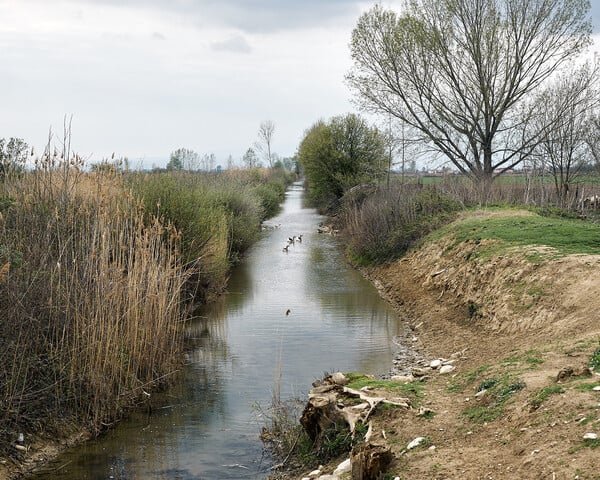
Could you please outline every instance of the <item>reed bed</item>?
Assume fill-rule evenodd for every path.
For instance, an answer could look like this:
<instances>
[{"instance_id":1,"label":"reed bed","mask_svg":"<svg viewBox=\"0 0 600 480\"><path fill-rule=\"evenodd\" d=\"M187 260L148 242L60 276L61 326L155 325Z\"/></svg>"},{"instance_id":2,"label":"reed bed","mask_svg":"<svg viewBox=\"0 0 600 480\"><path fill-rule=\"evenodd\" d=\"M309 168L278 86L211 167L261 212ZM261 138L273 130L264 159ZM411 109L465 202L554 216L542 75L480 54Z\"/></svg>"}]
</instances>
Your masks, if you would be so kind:
<instances>
[{"instance_id":1,"label":"reed bed","mask_svg":"<svg viewBox=\"0 0 600 480\"><path fill-rule=\"evenodd\" d=\"M84 427L96 433L113 424L132 406L149 400L153 389L168 384L179 370L184 344L184 321L196 303L208 299L224 290L230 268L259 236L261 221L275 213L292 178L287 172L267 170L237 171L214 174L185 173L147 174L125 172L118 168L99 168L86 173L83 160L70 152L68 137L59 152L49 146L32 170L4 177L0 183L0 452L18 462L23 451L13 448L22 432L28 445L36 436L58 438Z\"/></svg>"},{"instance_id":2,"label":"reed bed","mask_svg":"<svg viewBox=\"0 0 600 480\"><path fill-rule=\"evenodd\" d=\"M0 264L3 270L0 281L0 449L13 456L22 454L12 447L21 431L29 442L34 434L61 436L69 426L85 426L97 432L121 416L128 407L147 398L151 388L167 380L179 367L184 312L181 293L188 276L180 257L180 233L170 224L145 217L143 205L125 190L121 176L109 173L83 173L81 160L66 150L60 154L50 154L49 148L32 171L6 180L0 186Z\"/></svg>"},{"instance_id":3,"label":"reed bed","mask_svg":"<svg viewBox=\"0 0 600 480\"><path fill-rule=\"evenodd\" d=\"M193 272L187 286L189 295L199 301L208 301L224 290L230 268L239 261L243 254L259 238L261 222L276 213L284 197L286 186L292 182L292 175L282 170L253 169L249 170L235 170L218 173L208 173L177 172L129 175L128 182L134 192L144 203L147 214L171 222L182 234L182 257L187 267Z\"/></svg>"}]
</instances>

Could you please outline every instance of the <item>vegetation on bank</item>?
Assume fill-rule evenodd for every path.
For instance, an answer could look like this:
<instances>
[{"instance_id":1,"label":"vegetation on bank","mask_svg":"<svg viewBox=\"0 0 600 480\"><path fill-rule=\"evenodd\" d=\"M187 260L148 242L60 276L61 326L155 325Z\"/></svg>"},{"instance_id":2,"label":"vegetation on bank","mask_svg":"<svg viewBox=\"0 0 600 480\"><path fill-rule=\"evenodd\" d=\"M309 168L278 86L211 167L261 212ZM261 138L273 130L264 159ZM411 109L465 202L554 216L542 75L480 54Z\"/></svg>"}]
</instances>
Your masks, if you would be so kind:
<instances>
[{"instance_id":1,"label":"vegetation on bank","mask_svg":"<svg viewBox=\"0 0 600 480\"><path fill-rule=\"evenodd\" d=\"M114 168L100 168L85 173L83 160L67 150L56 154L48 148L31 170L4 168L0 184L0 453L18 462L24 452L14 447L22 432L27 446L38 437L60 438L67 432L84 427L97 432L109 426L131 406L147 399L151 389L169 383L181 364L183 322L192 303L208 298L223 289L228 269L259 235L261 220L274 213L291 178L284 170L229 172L218 175L180 172L153 174L130 173Z\"/></svg>"},{"instance_id":2,"label":"vegetation on bank","mask_svg":"<svg viewBox=\"0 0 600 480\"><path fill-rule=\"evenodd\" d=\"M185 172L157 173L149 174L137 173L128 175L127 181L134 193L142 199L147 218L157 217L172 223L181 235L181 258L192 273L187 286L197 300L203 300L222 291L226 283L229 269L258 238L262 221L276 214L284 197L286 187L291 183L292 175L283 169L254 169L201 174Z\"/></svg>"},{"instance_id":3,"label":"vegetation on bank","mask_svg":"<svg viewBox=\"0 0 600 480\"><path fill-rule=\"evenodd\" d=\"M484 239L497 240L492 248L497 252L500 249L506 250L512 247L525 245L550 247L555 250L555 254L585 254L596 255L600 254L600 227L598 223L586 222L580 219L567 217L561 215L549 216L546 210L532 211L530 215L511 214L511 210L505 211L492 209L485 211L490 212L498 211L497 215L485 215L477 217L470 217L454 223L435 232L434 239L450 234L454 237L456 244L468 241L478 242Z\"/></svg>"}]
</instances>

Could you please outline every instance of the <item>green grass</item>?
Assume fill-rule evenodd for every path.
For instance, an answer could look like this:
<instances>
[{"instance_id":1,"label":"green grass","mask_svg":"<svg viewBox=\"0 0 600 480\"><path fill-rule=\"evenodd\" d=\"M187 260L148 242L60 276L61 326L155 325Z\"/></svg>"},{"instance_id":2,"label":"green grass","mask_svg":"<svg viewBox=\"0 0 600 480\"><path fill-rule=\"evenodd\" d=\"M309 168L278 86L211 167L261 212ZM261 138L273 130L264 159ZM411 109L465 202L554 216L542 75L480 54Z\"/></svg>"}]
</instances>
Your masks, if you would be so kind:
<instances>
[{"instance_id":1,"label":"green grass","mask_svg":"<svg viewBox=\"0 0 600 480\"><path fill-rule=\"evenodd\" d=\"M559 385L552 385L543 388L530 400L530 404L532 409L538 409L542 404L545 401L551 396L557 394L561 394L565 392L564 388Z\"/></svg>"},{"instance_id":2,"label":"green grass","mask_svg":"<svg viewBox=\"0 0 600 480\"><path fill-rule=\"evenodd\" d=\"M594 386L595 387L600 386L600 381L595 381L597 382L587 383L580 383L574 387L576 388L576 389L580 391L593 391Z\"/></svg>"},{"instance_id":3,"label":"green grass","mask_svg":"<svg viewBox=\"0 0 600 480\"><path fill-rule=\"evenodd\" d=\"M589 364L590 368L595 369L593 370L599 371L600 369L600 347L598 347L593 354L590 360Z\"/></svg>"},{"instance_id":4,"label":"green grass","mask_svg":"<svg viewBox=\"0 0 600 480\"><path fill-rule=\"evenodd\" d=\"M374 379L363 374L351 373L347 373L344 375L350 379L350 381L347 387L352 389L359 390L365 386L373 388L380 389L396 394L409 397L416 399L421 399L423 392L423 385L419 383L413 382L408 383Z\"/></svg>"},{"instance_id":5,"label":"green grass","mask_svg":"<svg viewBox=\"0 0 600 480\"><path fill-rule=\"evenodd\" d=\"M484 404L474 406L463 411L463 416L475 423L483 423L492 421L501 416L507 403L508 403L513 395L525 387L525 383L517 379L515 373L498 375L491 374L492 366L484 365L472 371L457 376L448 388L448 391L452 393L463 393L467 388L471 388L476 392L487 391L483 399ZM508 358L513 361L513 356ZM513 365L505 363L501 365Z\"/></svg>"},{"instance_id":6,"label":"green grass","mask_svg":"<svg viewBox=\"0 0 600 480\"><path fill-rule=\"evenodd\" d=\"M549 217L534 214L525 216L499 216L484 218L470 218L454 223L439 230L432 235L434 239L450 234L455 237L455 245L468 241L478 242L484 239L496 240L500 243L493 248L499 250L505 250L512 247L530 245L536 245L552 247L560 254L600 254L600 225L574 219Z\"/></svg>"},{"instance_id":7,"label":"green grass","mask_svg":"<svg viewBox=\"0 0 600 480\"><path fill-rule=\"evenodd\" d=\"M514 355L507 357L501 361L502 364L508 366L516 366L522 364L526 364L530 369L536 366L544 363L544 361L541 357L541 353L535 350L527 350L524 354L520 355Z\"/></svg>"},{"instance_id":8,"label":"green grass","mask_svg":"<svg viewBox=\"0 0 600 480\"><path fill-rule=\"evenodd\" d=\"M456 377L451 380L451 384L448 388L449 393L460 393L464 391L466 387L473 383L485 373L489 371L492 368L488 365L484 365L472 371L462 374L457 375Z\"/></svg>"}]
</instances>

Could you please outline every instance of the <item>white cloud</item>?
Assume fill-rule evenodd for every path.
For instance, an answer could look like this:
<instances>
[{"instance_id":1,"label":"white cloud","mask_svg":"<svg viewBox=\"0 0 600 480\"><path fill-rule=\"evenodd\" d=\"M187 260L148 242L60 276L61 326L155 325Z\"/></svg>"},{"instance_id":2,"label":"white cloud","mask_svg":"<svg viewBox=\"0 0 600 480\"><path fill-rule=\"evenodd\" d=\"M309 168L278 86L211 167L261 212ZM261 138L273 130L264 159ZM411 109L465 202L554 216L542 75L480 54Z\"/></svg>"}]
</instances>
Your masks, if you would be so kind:
<instances>
[{"instance_id":1,"label":"white cloud","mask_svg":"<svg viewBox=\"0 0 600 480\"><path fill-rule=\"evenodd\" d=\"M351 64L348 43L359 12L371 7L371 3L340 0L277 1L273 0L194 1L188 0L20 0L0 3L0 77L2 81L0 100L4 113L0 117L0 137L19 136L40 149L50 127L59 132L65 115L73 115L73 148L84 156L92 155L93 162L114 152L132 159L146 157L167 159L170 152L179 147L191 148L201 153L214 152L222 163L230 153L238 159L256 139L259 123L266 118L277 124L273 147L281 156L293 155L306 128L319 119L351 111L350 94L342 81Z\"/></svg>"},{"instance_id":2,"label":"white cloud","mask_svg":"<svg viewBox=\"0 0 600 480\"><path fill-rule=\"evenodd\" d=\"M239 35L233 35L222 41L214 42L211 43L211 47L215 52L223 51L237 53L241 53L246 54L252 51L251 47L247 41L243 36L238 34Z\"/></svg>"}]
</instances>

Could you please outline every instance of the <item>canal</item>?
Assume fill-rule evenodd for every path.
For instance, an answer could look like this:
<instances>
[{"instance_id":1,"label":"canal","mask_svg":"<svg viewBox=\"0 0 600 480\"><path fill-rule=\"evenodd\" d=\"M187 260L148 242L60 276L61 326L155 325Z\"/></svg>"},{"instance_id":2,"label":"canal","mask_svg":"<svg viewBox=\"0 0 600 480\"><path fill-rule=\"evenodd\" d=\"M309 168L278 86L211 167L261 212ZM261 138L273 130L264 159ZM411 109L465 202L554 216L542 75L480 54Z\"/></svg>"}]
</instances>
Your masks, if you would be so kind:
<instances>
[{"instance_id":1,"label":"canal","mask_svg":"<svg viewBox=\"0 0 600 480\"><path fill-rule=\"evenodd\" d=\"M327 372L339 371L384 374L390 370L395 349L392 338L401 333L402 326L392 308L380 298L375 288L345 263L341 250L334 237L316 232L324 218L303 205L301 186L295 185L287 191L281 214L268 222L271 226L231 275L227 294L200 311L186 332L191 347L181 379L167 394L151 399L152 410L138 412L101 437L66 452L35 478L47 480L122 479L170 479L191 480L264 479L269 473L270 459L264 454L259 435L274 392L279 392L281 398L305 398L312 382ZM284 252L289 237L302 235L302 241L297 240Z\"/></svg>"}]
</instances>

